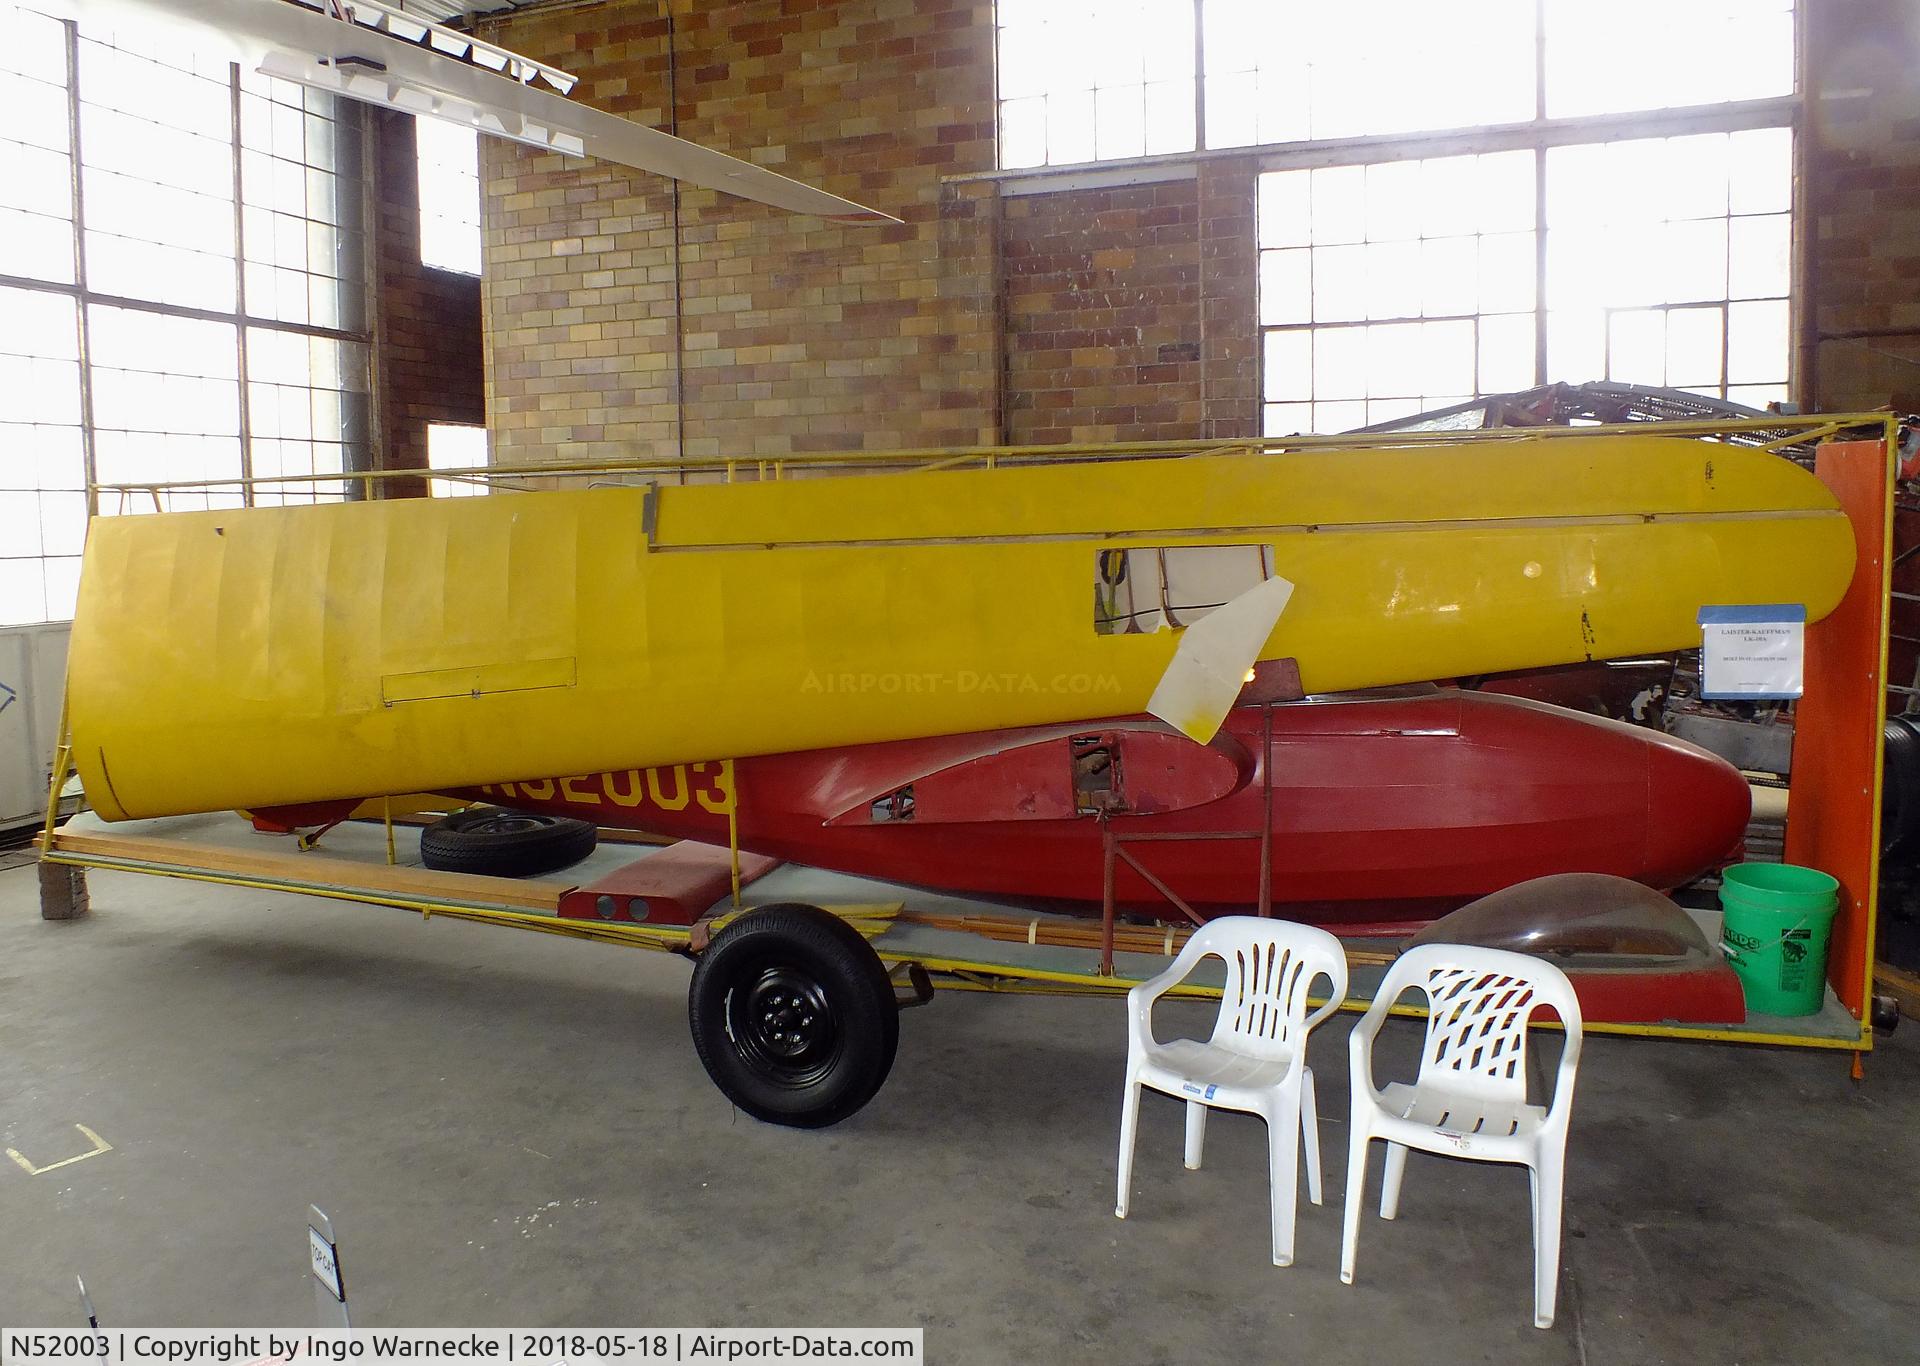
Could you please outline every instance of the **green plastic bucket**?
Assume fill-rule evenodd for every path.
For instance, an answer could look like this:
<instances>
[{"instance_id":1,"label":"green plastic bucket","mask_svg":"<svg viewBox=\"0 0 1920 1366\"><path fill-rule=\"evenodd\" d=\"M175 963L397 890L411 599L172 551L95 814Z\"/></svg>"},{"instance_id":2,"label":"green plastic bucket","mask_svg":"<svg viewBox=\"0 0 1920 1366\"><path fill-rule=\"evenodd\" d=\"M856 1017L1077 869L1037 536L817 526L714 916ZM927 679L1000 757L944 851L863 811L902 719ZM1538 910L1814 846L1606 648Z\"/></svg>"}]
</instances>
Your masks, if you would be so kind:
<instances>
[{"instance_id":1,"label":"green plastic bucket","mask_svg":"<svg viewBox=\"0 0 1920 1366\"><path fill-rule=\"evenodd\" d=\"M1722 949L1741 982L1749 1011L1778 1016L1803 1016L1817 1013L1824 999L1829 936L1838 898L1838 883L1830 874L1790 864L1746 863L1725 868L1719 897L1723 911Z\"/></svg>"}]
</instances>

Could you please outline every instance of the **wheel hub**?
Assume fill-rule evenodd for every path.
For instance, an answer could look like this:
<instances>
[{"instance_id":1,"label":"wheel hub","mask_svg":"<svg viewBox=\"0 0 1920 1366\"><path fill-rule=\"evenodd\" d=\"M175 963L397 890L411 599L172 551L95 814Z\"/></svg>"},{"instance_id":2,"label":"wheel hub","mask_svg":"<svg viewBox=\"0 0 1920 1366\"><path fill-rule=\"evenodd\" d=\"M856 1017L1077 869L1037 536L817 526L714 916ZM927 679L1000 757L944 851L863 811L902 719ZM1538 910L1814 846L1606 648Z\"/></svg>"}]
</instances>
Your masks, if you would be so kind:
<instances>
[{"instance_id":1,"label":"wheel hub","mask_svg":"<svg viewBox=\"0 0 1920 1366\"><path fill-rule=\"evenodd\" d=\"M519 813L512 813L485 818L467 827L467 833L489 835L511 834L539 828L548 823L536 816Z\"/></svg>"},{"instance_id":2,"label":"wheel hub","mask_svg":"<svg viewBox=\"0 0 1920 1366\"><path fill-rule=\"evenodd\" d=\"M840 1053L840 1030L824 988L807 973L787 966L770 966L732 993L728 1009L730 1032L739 1051L765 1076L787 1086L806 1086L822 1077Z\"/></svg>"}]
</instances>

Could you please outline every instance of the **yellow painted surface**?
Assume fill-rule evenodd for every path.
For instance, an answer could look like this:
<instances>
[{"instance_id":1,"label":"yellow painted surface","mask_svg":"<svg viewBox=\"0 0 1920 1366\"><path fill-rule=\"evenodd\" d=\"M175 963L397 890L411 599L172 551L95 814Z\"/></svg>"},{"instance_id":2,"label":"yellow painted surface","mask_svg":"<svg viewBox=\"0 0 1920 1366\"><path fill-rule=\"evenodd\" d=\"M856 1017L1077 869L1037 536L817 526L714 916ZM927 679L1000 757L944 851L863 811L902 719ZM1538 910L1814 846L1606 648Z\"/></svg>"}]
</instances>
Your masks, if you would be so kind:
<instances>
[{"instance_id":1,"label":"yellow painted surface","mask_svg":"<svg viewBox=\"0 0 1920 1366\"><path fill-rule=\"evenodd\" d=\"M454 697L475 697L485 694L549 688L572 688L576 681L574 659L513 660L479 665L382 676L382 700L388 704Z\"/></svg>"},{"instance_id":2,"label":"yellow painted surface","mask_svg":"<svg viewBox=\"0 0 1920 1366\"><path fill-rule=\"evenodd\" d=\"M84 1124L76 1123L72 1127L93 1145L88 1151L43 1165L37 1165L19 1151L10 1147L5 1150L6 1156L31 1177L61 1169L114 1150L113 1145L101 1138L99 1134Z\"/></svg>"},{"instance_id":3,"label":"yellow painted surface","mask_svg":"<svg viewBox=\"0 0 1920 1366\"><path fill-rule=\"evenodd\" d=\"M1173 651L1176 635L1098 635L1092 617L1096 551L1123 545L1272 544L1274 571L1297 587L1262 657L1296 657L1307 689L1326 691L1667 650L1696 644L1702 604L1804 603L1815 620L1833 608L1852 572L1852 534L1829 493L1805 470L1761 452L1659 437L1612 435L1267 455L1233 455L643 489L621 488L100 518L91 527L70 654L69 701L74 758L96 810L115 819L443 788L1139 712Z\"/></svg>"}]
</instances>

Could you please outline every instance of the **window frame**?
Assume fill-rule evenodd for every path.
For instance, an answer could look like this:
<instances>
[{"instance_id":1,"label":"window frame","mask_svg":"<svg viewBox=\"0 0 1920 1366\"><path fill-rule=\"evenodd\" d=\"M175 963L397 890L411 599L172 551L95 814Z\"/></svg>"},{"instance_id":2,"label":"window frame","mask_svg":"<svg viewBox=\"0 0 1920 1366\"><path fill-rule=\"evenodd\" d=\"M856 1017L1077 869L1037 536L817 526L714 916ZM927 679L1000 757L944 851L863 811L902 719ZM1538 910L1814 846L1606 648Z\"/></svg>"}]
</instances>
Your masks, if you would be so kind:
<instances>
[{"instance_id":1,"label":"window frame","mask_svg":"<svg viewBox=\"0 0 1920 1366\"><path fill-rule=\"evenodd\" d=\"M1461 151L1505 150L1541 138L1572 142L1613 139L1582 134L1581 129L1619 129L1618 137L1632 136L1628 129L1647 127L1646 136L1672 136L1654 129L1724 114L1737 118L1757 110L1793 126L1798 134L1805 87L1806 0L1790 0L1794 37L1793 90L1770 96L1577 115L1549 115L1549 87L1545 60L1547 3L1536 4L1533 31L1536 55L1534 114L1517 122L1290 141L1208 146L1206 123L1205 0L1192 0L1194 29L1195 139L1193 150L1063 163L1042 162L1013 168L1002 163L1000 122L1002 105L999 35L1007 26L1000 13L1007 0L993 0L991 24L993 30L995 169L986 175L996 179L1026 179L1062 174L1147 166L1182 165L1218 158L1312 156L1348 149L1386 149L1402 144L1435 144L1490 135L1521 140L1488 147L1464 146ZM1375 154L1351 158L1360 162L1396 159ZM1409 156L1445 156L1448 150L1409 152ZM1307 160L1300 165L1343 164ZM1261 170L1287 168L1262 164Z\"/></svg>"},{"instance_id":2,"label":"window frame","mask_svg":"<svg viewBox=\"0 0 1920 1366\"><path fill-rule=\"evenodd\" d=\"M491 463L491 432L485 423L431 421L426 424L426 445L427 467L429 472L478 468ZM456 431L479 434L481 460L476 462L456 463L435 460L435 434L442 431ZM433 497L461 497L485 495L492 490L483 482L432 477L429 481L429 495Z\"/></svg>"},{"instance_id":3,"label":"window frame","mask_svg":"<svg viewBox=\"0 0 1920 1366\"><path fill-rule=\"evenodd\" d=\"M1556 147L1784 127L1792 136L1792 198L1789 208L1786 392L1797 395L1805 383L1800 341L1805 325L1801 296L1809 247L1804 190L1809 141L1804 119L1807 0L1790 0L1792 89L1775 95L1577 115L1550 115L1546 39L1549 5L1543 0L1534 7L1535 70L1533 117L1519 122L1288 142L1212 147L1208 146L1205 0L1194 0L1195 151L1013 168L1002 163L999 39L1002 0L994 5L995 70L995 170L978 177L1003 183L1002 193L1027 194L1189 175L1204 162L1252 163L1255 182L1267 172L1361 165L1509 151L1532 151L1535 156L1535 384L1547 383L1547 152ZM1262 323L1258 298L1260 249L1254 223L1253 330L1257 353L1255 403L1260 431L1265 428L1267 325ZM1722 389L1730 383L1723 364Z\"/></svg>"},{"instance_id":4,"label":"window frame","mask_svg":"<svg viewBox=\"0 0 1920 1366\"><path fill-rule=\"evenodd\" d=\"M243 505L312 499L320 488L292 483L257 495L253 486L255 442L273 439L256 431L249 406L254 373L248 362L248 334L264 330L361 347L366 365L363 386L340 393L364 393L364 423L360 440L341 440L343 472L371 468L377 412L377 365L373 354L376 269L372 233L364 231L357 287L364 329L287 321L248 309L246 224L248 201L242 178L242 97L246 92L239 64L227 64L228 133L233 159L232 206L234 227L230 258L235 276L234 308L206 308L114 293L92 287L88 278L88 224L84 186L87 158L81 132L84 81L80 46L83 41L113 42L110 36L82 35L76 20L40 15L64 30L65 102L69 133L67 159L71 210L72 278L64 281L11 274L0 256L0 287L73 300L78 350L79 438L88 519L101 513L96 450L101 427L95 418L95 367L89 340L95 310L127 310L173 319L216 323L232 328L238 417L238 491L233 500ZM355 215L361 225L373 224L371 131L361 105L339 98L334 120L342 136L360 140Z\"/></svg>"},{"instance_id":5,"label":"window frame","mask_svg":"<svg viewBox=\"0 0 1920 1366\"><path fill-rule=\"evenodd\" d=\"M1787 388L1791 395L1801 384L1797 339L1801 323L1799 284L1806 247L1801 196L1806 145L1800 94L1656 111L1577 116L1482 128L1374 136L1263 148L1224 149L1204 155L1255 157L1255 182L1269 172L1358 166L1506 152L1534 153L1534 207L1535 297L1531 315L1536 319L1534 386L1549 382L1546 317L1551 310L1547 287L1549 238L1547 153L1555 148L1779 128L1792 133L1792 200L1790 207ZM1258 226L1255 222L1254 315L1258 357L1257 397L1260 431L1265 431L1267 334L1289 328L1260 323ZM1476 371L1474 390L1469 399L1482 396Z\"/></svg>"},{"instance_id":6,"label":"window frame","mask_svg":"<svg viewBox=\"0 0 1920 1366\"><path fill-rule=\"evenodd\" d=\"M484 226L484 180L481 170L482 153L479 130L416 112L414 119L415 166L414 171L417 229L417 255L424 268L477 279L484 274L485 239ZM427 194L430 172L464 181L468 178L465 165L453 169L445 158L438 156L429 157L423 146L421 130L428 128L462 130L473 138L474 152L472 217L447 213L428 207ZM429 219L442 224L454 224L464 231L471 229L471 268L442 259L429 258Z\"/></svg>"}]
</instances>

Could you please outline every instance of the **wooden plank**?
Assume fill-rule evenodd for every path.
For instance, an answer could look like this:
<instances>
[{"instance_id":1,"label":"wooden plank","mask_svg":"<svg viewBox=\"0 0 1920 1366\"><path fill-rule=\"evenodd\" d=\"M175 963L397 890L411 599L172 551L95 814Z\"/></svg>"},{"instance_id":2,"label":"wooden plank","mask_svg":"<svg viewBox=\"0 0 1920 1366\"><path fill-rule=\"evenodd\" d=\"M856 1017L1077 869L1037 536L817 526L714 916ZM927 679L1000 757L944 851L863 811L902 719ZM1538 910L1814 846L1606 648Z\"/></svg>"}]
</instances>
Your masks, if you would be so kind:
<instances>
[{"instance_id":1,"label":"wooden plank","mask_svg":"<svg viewBox=\"0 0 1920 1366\"><path fill-rule=\"evenodd\" d=\"M255 853L212 845L117 835L69 833L56 831L54 848L66 852L139 861L237 876L309 883L403 897L474 902L557 914L559 899L577 883L502 878L347 860L316 852L300 854Z\"/></svg>"},{"instance_id":2,"label":"wooden plank","mask_svg":"<svg viewBox=\"0 0 1920 1366\"><path fill-rule=\"evenodd\" d=\"M1099 951L1104 944L1099 920L1009 915L959 915L905 910L898 917L902 922L942 930L971 934L994 941ZM1192 927L1164 923L1158 926L1120 926L1115 929L1114 946L1117 951L1170 957L1179 952L1192 932ZM1350 963L1384 966L1397 958L1397 952L1349 946L1345 950Z\"/></svg>"}]
</instances>

